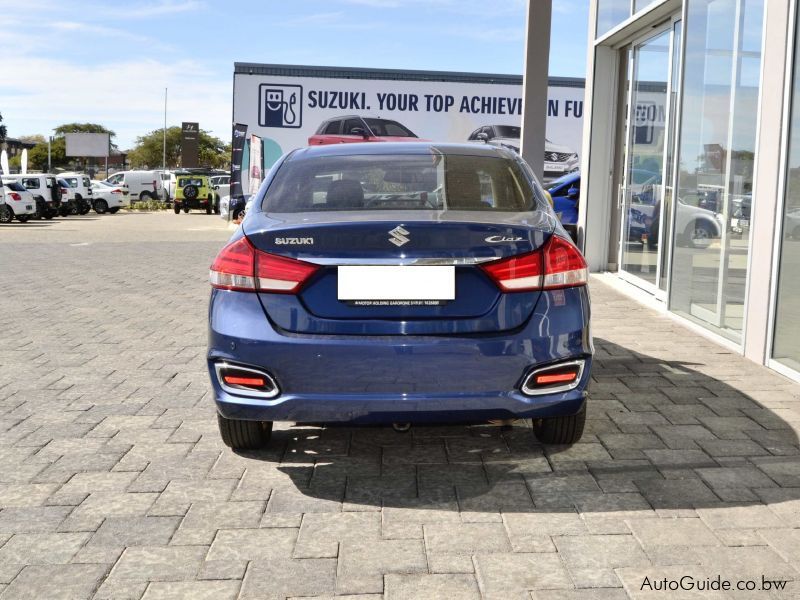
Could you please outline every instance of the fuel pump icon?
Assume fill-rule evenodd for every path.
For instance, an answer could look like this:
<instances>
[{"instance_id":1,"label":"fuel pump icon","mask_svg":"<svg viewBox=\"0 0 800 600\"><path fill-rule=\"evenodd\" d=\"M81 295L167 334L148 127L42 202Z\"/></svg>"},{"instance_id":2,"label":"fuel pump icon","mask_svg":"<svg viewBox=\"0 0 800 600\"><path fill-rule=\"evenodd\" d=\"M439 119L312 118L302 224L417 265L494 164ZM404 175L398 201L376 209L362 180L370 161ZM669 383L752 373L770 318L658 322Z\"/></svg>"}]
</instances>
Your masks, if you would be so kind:
<instances>
[{"instance_id":1,"label":"fuel pump icon","mask_svg":"<svg viewBox=\"0 0 800 600\"><path fill-rule=\"evenodd\" d=\"M297 126L298 114L298 92L294 89L282 89L275 87L268 87L262 91L263 96L262 113L262 120L261 125L268 127L293 127Z\"/></svg>"}]
</instances>

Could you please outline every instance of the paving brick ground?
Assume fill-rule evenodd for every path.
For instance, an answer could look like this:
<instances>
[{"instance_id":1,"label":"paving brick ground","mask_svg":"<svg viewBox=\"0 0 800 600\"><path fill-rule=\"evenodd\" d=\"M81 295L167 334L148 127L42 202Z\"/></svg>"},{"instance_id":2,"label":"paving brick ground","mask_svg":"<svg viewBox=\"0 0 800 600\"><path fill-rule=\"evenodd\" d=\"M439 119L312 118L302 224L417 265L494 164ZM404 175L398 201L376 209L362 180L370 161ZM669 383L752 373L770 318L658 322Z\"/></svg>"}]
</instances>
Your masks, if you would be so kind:
<instances>
[{"instance_id":1,"label":"paving brick ground","mask_svg":"<svg viewBox=\"0 0 800 600\"><path fill-rule=\"evenodd\" d=\"M0 227L0 599L11 598L277 598L500 599L572 600L667 597L642 583L691 577L790 581L785 591L702 593L699 597L800 598L800 387L630 301L596 280L592 285L596 359L585 439L571 448L538 446L527 426L419 427L404 435L385 428L278 427L269 451L237 455L223 447L218 437L204 366L208 264L229 233L218 219L198 214L122 214Z\"/></svg>"}]
</instances>

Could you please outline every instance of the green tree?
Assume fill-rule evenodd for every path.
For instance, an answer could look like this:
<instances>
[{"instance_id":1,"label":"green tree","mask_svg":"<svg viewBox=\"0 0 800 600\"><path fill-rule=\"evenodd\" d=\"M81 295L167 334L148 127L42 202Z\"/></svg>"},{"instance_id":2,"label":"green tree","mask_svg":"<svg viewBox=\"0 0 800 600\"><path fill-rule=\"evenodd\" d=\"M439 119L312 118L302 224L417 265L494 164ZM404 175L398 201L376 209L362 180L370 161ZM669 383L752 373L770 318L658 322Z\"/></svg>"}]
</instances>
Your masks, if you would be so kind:
<instances>
[{"instance_id":1,"label":"green tree","mask_svg":"<svg viewBox=\"0 0 800 600\"><path fill-rule=\"evenodd\" d=\"M2 143L5 141L7 133L7 129L5 125L2 124L3 118L2 119L2 114L0 112L0 143Z\"/></svg>"},{"instance_id":2,"label":"green tree","mask_svg":"<svg viewBox=\"0 0 800 600\"><path fill-rule=\"evenodd\" d=\"M128 154L128 160L133 168L156 168L162 166L164 143L164 129L157 129L137 138L134 148ZM230 146L205 130L201 130L199 136L199 162L202 167L219 168L229 165L230 157ZM178 125L166 128L166 168L175 168L181 166L181 129Z\"/></svg>"}]
</instances>

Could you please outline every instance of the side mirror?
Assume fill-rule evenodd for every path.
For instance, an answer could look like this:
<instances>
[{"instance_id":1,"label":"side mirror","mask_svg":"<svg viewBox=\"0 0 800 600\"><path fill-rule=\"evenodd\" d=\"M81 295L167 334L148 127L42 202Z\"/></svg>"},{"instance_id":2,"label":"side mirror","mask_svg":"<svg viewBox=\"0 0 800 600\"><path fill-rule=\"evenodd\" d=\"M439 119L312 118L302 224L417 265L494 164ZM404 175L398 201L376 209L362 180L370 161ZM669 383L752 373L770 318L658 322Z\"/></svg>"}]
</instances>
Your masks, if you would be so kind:
<instances>
[{"instance_id":1,"label":"side mirror","mask_svg":"<svg viewBox=\"0 0 800 600\"><path fill-rule=\"evenodd\" d=\"M489 136L486 133L482 132L477 134L475 140L480 141L486 142L489 140Z\"/></svg>"},{"instance_id":2,"label":"side mirror","mask_svg":"<svg viewBox=\"0 0 800 600\"><path fill-rule=\"evenodd\" d=\"M352 135L359 135L365 138L369 136L368 135L367 132L361 127L351 128L350 133Z\"/></svg>"},{"instance_id":3,"label":"side mirror","mask_svg":"<svg viewBox=\"0 0 800 600\"><path fill-rule=\"evenodd\" d=\"M568 189L567 193L567 197L572 200L578 200L580 195L580 189L573 186Z\"/></svg>"}]
</instances>

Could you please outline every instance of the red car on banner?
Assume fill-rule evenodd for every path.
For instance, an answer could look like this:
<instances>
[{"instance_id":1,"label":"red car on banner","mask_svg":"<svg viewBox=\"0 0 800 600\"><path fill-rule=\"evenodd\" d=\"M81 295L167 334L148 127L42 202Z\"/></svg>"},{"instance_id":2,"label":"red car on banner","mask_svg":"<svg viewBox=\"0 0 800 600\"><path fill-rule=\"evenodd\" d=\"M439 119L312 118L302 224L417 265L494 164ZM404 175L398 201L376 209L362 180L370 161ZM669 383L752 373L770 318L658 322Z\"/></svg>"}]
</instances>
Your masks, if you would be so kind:
<instances>
[{"instance_id":1,"label":"red car on banner","mask_svg":"<svg viewBox=\"0 0 800 600\"><path fill-rule=\"evenodd\" d=\"M408 128L396 121L385 119L352 115L337 117L324 121L317 130L315 134L308 138L308 145L323 145L341 143L379 142L403 142L426 141L419 138Z\"/></svg>"}]
</instances>

